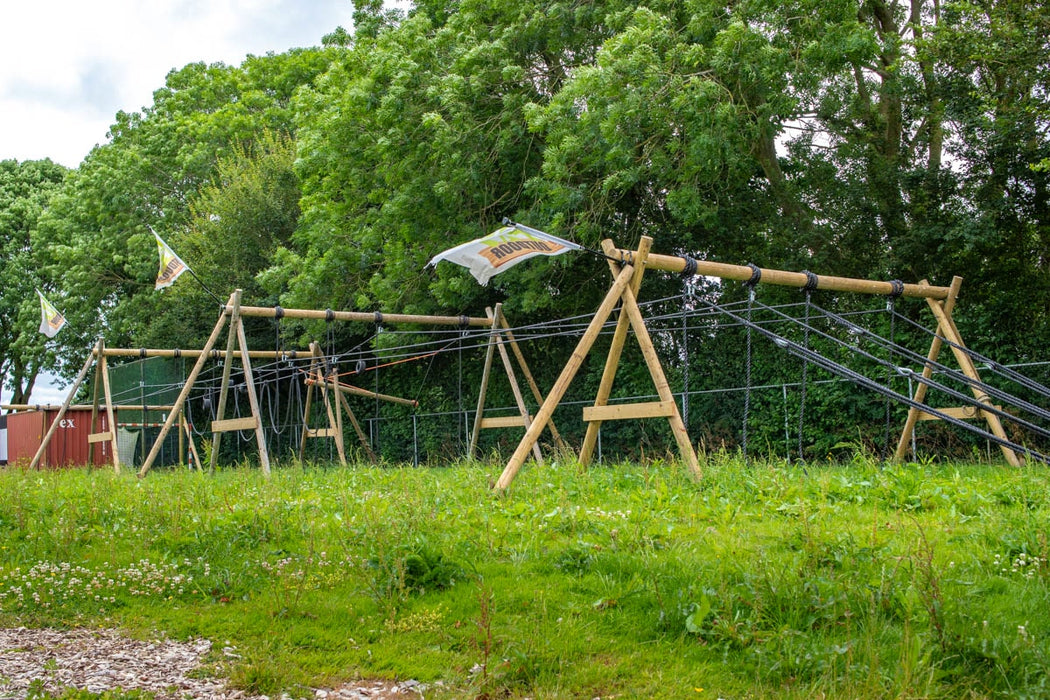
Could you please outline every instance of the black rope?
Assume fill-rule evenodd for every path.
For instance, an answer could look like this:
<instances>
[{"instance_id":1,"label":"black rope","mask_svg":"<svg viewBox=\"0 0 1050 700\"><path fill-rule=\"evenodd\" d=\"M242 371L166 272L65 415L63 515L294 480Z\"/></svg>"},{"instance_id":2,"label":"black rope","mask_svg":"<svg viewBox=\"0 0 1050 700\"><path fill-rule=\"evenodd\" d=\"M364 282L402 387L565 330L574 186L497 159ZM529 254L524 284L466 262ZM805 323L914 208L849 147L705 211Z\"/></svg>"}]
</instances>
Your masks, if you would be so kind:
<instances>
[{"instance_id":1,"label":"black rope","mask_svg":"<svg viewBox=\"0 0 1050 700\"><path fill-rule=\"evenodd\" d=\"M800 402L798 422L798 450L799 460L804 462L803 439L804 418L807 389L808 361L803 358L800 392ZM809 319L811 302L809 289L803 287L805 295L805 305L804 309L805 317L805 322L803 328L804 349L808 352L809 348L809 329L810 331ZM807 272L807 278L813 274ZM809 282L806 283L808 288Z\"/></svg>"},{"instance_id":2,"label":"black rope","mask_svg":"<svg viewBox=\"0 0 1050 700\"><path fill-rule=\"evenodd\" d=\"M903 295L905 287L903 281L896 279L890 281L891 291L888 298L893 301Z\"/></svg>"},{"instance_id":3,"label":"black rope","mask_svg":"<svg viewBox=\"0 0 1050 700\"><path fill-rule=\"evenodd\" d=\"M889 340L890 346L887 350L887 361L885 385L892 390L892 382L894 374L892 367L893 355L892 348L896 345L895 338L895 330L894 313L895 301L903 291L903 283L895 279L891 284L894 284L894 294L891 294L887 300L887 308L890 318ZM884 399L885 420L883 450L883 461L887 460L890 456L891 422L891 402L888 396Z\"/></svg>"},{"instance_id":4,"label":"black rope","mask_svg":"<svg viewBox=\"0 0 1050 700\"><path fill-rule=\"evenodd\" d=\"M895 313L896 317L917 329L931 336L940 338L943 343L954 350L962 352L972 359L985 365L991 371L999 376L1005 377L1044 397L1050 398L1050 389L1042 384L973 350L963 345L959 345L917 322L899 313Z\"/></svg>"},{"instance_id":5,"label":"black rope","mask_svg":"<svg viewBox=\"0 0 1050 700\"><path fill-rule=\"evenodd\" d=\"M854 324L835 313L825 309L820 309L822 314L835 322L859 333L877 345L890 348L898 355L928 366L940 373L973 389L977 389L991 397L1011 404L1045 420L1050 421L1050 411L1033 404L994 386L968 376L939 362L930 360L916 352L894 344L887 344L886 340L871 332ZM931 379L918 379L929 386L945 392L984 410L998 411L975 399ZM817 331L824 337L846 347L879 364L885 364L884 360L844 343L834 336ZM1023 425L1032 425L1016 416L1000 411L1003 417ZM894 370L900 372L899 367Z\"/></svg>"},{"instance_id":6,"label":"black rope","mask_svg":"<svg viewBox=\"0 0 1050 700\"><path fill-rule=\"evenodd\" d=\"M845 378L858 385L889 397L901 403L934 416L944 422L980 436L996 444L1041 462L1050 464L1050 458L1029 448L1012 442L925 404L916 401L909 396L902 395L820 354L802 346L757 324L752 324L755 330L772 341L779 347L834 374ZM748 323L745 319L734 313L704 300L704 303L743 324ZM914 372L910 374L920 381L929 381ZM991 410L990 406L982 405L983 410Z\"/></svg>"},{"instance_id":7,"label":"black rope","mask_svg":"<svg viewBox=\"0 0 1050 700\"><path fill-rule=\"evenodd\" d=\"M753 287L759 283L762 277L762 270L756 265L752 263L747 263L747 267L751 270L751 277L744 283L752 287Z\"/></svg>"},{"instance_id":8,"label":"black rope","mask_svg":"<svg viewBox=\"0 0 1050 700\"><path fill-rule=\"evenodd\" d=\"M755 286L749 283L748 294L746 337L745 372L745 385L744 408L742 434L742 440L743 458L746 465L748 461L748 431L752 386L752 309L755 296Z\"/></svg>"},{"instance_id":9,"label":"black rope","mask_svg":"<svg viewBox=\"0 0 1050 700\"><path fill-rule=\"evenodd\" d=\"M819 278L816 274L807 270L803 270L802 272L806 277L807 280L805 284L802 288L803 291L808 292L814 291L818 288Z\"/></svg>"},{"instance_id":10,"label":"black rope","mask_svg":"<svg viewBox=\"0 0 1050 700\"><path fill-rule=\"evenodd\" d=\"M698 267L698 261L687 255L683 257L685 261L685 264L681 274L684 278L690 278L696 274Z\"/></svg>"},{"instance_id":11,"label":"black rope","mask_svg":"<svg viewBox=\"0 0 1050 700\"><path fill-rule=\"evenodd\" d=\"M1002 419L1011 421L1043 436L1050 437L1050 431L1022 418L1011 414L986 402L952 388L907 368L893 368L900 374L913 377L917 381L960 401L967 405L995 415ZM1011 402L1028 410L1043 418L1050 419L1050 412L961 374L935 362L932 363L923 358L924 362L950 375L958 375L959 380L981 389L987 396ZM830 334L810 327L807 314L807 321L804 327L804 331L814 330L822 337L861 356L877 365L885 365L886 361ZM859 330L868 338L882 340L868 331L846 321L832 312L816 307L828 318L846 324L849 328ZM912 352L898 346L898 353L902 354ZM797 323L797 319L786 317ZM760 328L761 324L753 324ZM925 404L920 404L926 410Z\"/></svg>"}]
</instances>

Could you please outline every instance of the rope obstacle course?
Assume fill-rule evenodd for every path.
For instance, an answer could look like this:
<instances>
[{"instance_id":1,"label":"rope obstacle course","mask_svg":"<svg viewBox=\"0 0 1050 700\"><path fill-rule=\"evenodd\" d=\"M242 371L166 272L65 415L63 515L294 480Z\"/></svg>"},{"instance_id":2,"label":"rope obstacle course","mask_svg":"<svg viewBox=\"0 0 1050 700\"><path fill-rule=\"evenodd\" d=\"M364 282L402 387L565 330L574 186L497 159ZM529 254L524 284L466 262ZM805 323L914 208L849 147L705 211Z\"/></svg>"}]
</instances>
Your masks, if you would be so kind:
<instances>
[{"instance_id":1,"label":"rope obstacle course","mask_svg":"<svg viewBox=\"0 0 1050 700\"><path fill-rule=\"evenodd\" d=\"M750 305L746 318L709 302L710 310L727 316L750 332L754 330L795 356L853 382L910 407L893 457L904 459L918 421L935 420L966 426L964 419L981 418L988 424L990 440L998 445L1009 465L1020 465L1019 452L1040 460L1042 456L1008 439L1000 418L1014 418L992 402L993 390L980 379L973 353L966 348L952 316L962 279L955 278L950 287L825 276L695 260L688 257L651 254L652 238L643 237L637 250L620 250L609 239L601 243L614 281L547 397L543 400L500 306L486 310L486 318L434 316L242 306L238 291L226 303L207 343L202 350L137 350L105 348L101 339L92 351L31 466L35 465L63 414L96 358L91 443L114 441L114 468L120 470L114 431L94 433L99 409L107 411L108 425L116 425L112 412L117 410L108 387L107 357L197 357L195 364L138 474L143 477L152 465L162 441L178 418L182 432L192 437L181 410L207 357L225 360L216 420L212 422L214 467L221 432L254 430L262 469L269 473L269 457L262 431L262 417L250 360L298 356L298 352L248 350L241 317L284 317L377 323L409 323L484 328L488 334L485 362L468 454L473 457L481 429L515 426L526 432L495 486L506 489L530 453L541 463L538 438L548 426L557 445L565 445L551 418L614 309L621 309L593 405L583 409L587 432L578 456L582 465L590 464L603 421L667 417L682 458L696 478L700 476L699 462L648 331L637 297L645 269L747 282L752 291L759 282L802 289L808 293L818 290L925 299L937 322L921 374L897 369L919 385L912 396L901 396L883 386L850 375L846 369L800 345L767 330L751 318ZM315 342L306 356L312 361L304 377L308 398L304 415L300 458L308 436L334 438L342 465L346 463L342 426L344 410L369 458L377 459L343 393L349 393L409 405L414 401L365 390L342 382ZM626 336L633 329L658 395L658 401L610 405L609 399ZM945 368L937 361L945 343L949 345L974 398L958 407L935 409L924 404L928 388L944 389L931 377ZM486 417L484 410L494 351L499 350L513 392L519 415ZM249 416L224 417L234 355L240 358L249 400ZM505 346L510 346L540 408L534 417L529 414ZM319 387L328 419L328 428L308 428L309 407L314 387ZM230 323L226 352L213 348L226 323ZM335 394L335 411L329 401L329 392ZM745 441L748 396L745 400ZM808 335L809 318L802 325Z\"/></svg>"}]
</instances>

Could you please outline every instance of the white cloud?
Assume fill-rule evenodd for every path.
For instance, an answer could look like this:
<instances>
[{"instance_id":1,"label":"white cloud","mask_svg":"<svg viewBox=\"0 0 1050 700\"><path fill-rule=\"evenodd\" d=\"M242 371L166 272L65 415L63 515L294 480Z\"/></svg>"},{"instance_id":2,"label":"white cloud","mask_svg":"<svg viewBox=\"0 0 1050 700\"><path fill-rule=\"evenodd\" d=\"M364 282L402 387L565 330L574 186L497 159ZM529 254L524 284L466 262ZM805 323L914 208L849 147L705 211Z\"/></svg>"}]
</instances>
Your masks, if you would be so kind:
<instances>
[{"instance_id":1,"label":"white cloud","mask_svg":"<svg viewBox=\"0 0 1050 700\"><path fill-rule=\"evenodd\" d=\"M351 0L98 0L91 2L80 0L39 1L35 2L6 2L0 12L0 158L33 159L48 157L67 166L76 166L96 143L103 143L116 111L138 111L152 103L152 92L162 86L168 71L198 61L238 64L249 54L278 53L294 47L320 45L321 37L339 25L350 28L352 9Z\"/></svg>"}]
</instances>

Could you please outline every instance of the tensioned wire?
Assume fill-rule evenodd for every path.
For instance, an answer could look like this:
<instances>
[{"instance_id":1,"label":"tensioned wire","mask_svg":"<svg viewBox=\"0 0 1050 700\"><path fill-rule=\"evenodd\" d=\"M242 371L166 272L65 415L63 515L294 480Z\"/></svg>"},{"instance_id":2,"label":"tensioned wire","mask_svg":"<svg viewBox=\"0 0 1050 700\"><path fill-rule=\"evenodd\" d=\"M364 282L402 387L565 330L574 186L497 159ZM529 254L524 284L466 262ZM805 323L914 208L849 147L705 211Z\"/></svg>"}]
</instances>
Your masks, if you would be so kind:
<instances>
[{"instance_id":1,"label":"tensioned wire","mask_svg":"<svg viewBox=\"0 0 1050 700\"><path fill-rule=\"evenodd\" d=\"M969 356L972 360L976 360L983 364L992 372L1009 379L1042 396L1050 398L1050 388L1049 388L1014 370L1008 366L995 361L963 345L957 344L936 332L918 323L907 317L895 312L896 317L931 336L939 338L943 343L951 348L962 352Z\"/></svg>"},{"instance_id":2,"label":"tensioned wire","mask_svg":"<svg viewBox=\"0 0 1050 700\"><path fill-rule=\"evenodd\" d=\"M982 402L973 397L912 371L908 368L907 373L917 381L956 399L967 405L974 406L982 410L1023 426L1041 435L1050 437L1050 431L996 407ZM849 342L842 340L813 326L807 325L807 329L836 344L882 367L894 365L885 360L865 351ZM1004 401L1020 401L1006 393L990 388L996 391L997 397ZM812 351L808 348L803 348L807 357ZM1033 406L1041 417L1044 412ZM878 337L873 334L868 334L872 337ZM763 332L771 333L763 328Z\"/></svg>"},{"instance_id":3,"label":"tensioned wire","mask_svg":"<svg viewBox=\"0 0 1050 700\"><path fill-rule=\"evenodd\" d=\"M821 354L805 348L798 344L763 327L755 325L753 329L763 335L790 354L803 358L827 371L847 379L856 384L916 409L921 410L937 417L944 422L981 436L989 441L1045 463L1050 463L1050 457L1002 438L990 432L898 393L832 360ZM738 321L746 323L746 320L729 311L724 312L731 316L735 316ZM982 410L989 410L988 406L981 404Z\"/></svg>"},{"instance_id":4,"label":"tensioned wire","mask_svg":"<svg viewBox=\"0 0 1050 700\"><path fill-rule=\"evenodd\" d=\"M907 348L894 344L870 330L857 325L830 311L814 305L814 309L824 318L829 319L855 333L857 338L862 338L892 353L918 363L930 366L946 377L982 391L992 397L1011 404L1045 420L1050 420L1050 412L998 388L935 361L929 361L926 357ZM914 374L910 369L895 367L893 363L866 352L850 343L818 329L810 324L809 330L882 366L890 368L901 374ZM987 405L973 397L963 394L938 383L934 382L927 384L932 388L947 392L954 397L1006 418L1030 427L1039 432L1044 432L1042 428L1033 425L1008 413ZM922 383L926 383L919 373L915 378ZM781 312L771 309L776 315Z\"/></svg>"}]
</instances>

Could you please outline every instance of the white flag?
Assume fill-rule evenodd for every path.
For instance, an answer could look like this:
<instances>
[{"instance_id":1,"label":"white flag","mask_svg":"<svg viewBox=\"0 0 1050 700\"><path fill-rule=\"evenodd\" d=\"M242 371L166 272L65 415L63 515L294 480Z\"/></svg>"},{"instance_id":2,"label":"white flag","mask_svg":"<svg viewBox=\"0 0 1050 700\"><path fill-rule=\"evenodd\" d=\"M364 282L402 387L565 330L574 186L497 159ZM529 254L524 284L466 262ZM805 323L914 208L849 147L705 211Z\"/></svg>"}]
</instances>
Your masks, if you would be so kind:
<instances>
[{"instance_id":1,"label":"white flag","mask_svg":"<svg viewBox=\"0 0 1050 700\"><path fill-rule=\"evenodd\" d=\"M41 305L41 323L38 331L49 338L53 338L61 329L65 325L66 321L65 317L46 299L39 289L36 289Z\"/></svg>"},{"instance_id":2,"label":"white flag","mask_svg":"<svg viewBox=\"0 0 1050 700\"><path fill-rule=\"evenodd\" d=\"M182 273L190 269L185 262L168 246L154 230L149 228L156 238L160 260L155 289L158 290L172 285Z\"/></svg>"},{"instance_id":3,"label":"white flag","mask_svg":"<svg viewBox=\"0 0 1050 700\"><path fill-rule=\"evenodd\" d=\"M518 223L511 223L488 235L442 252L432 258L427 265L436 265L439 261L446 260L467 267L480 284L486 285L491 277L510 268L523 261L536 256L556 256L571 250L581 250L582 246Z\"/></svg>"}]
</instances>

